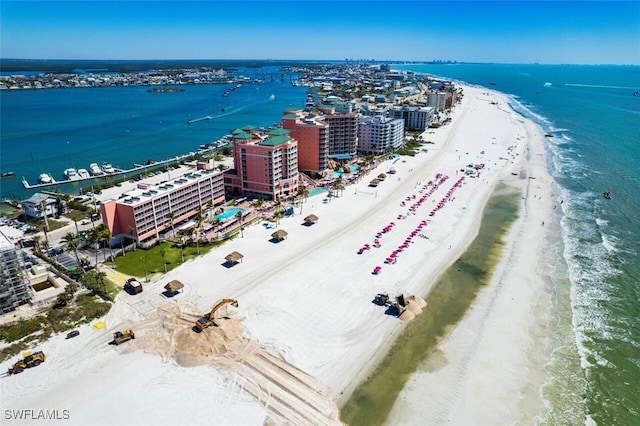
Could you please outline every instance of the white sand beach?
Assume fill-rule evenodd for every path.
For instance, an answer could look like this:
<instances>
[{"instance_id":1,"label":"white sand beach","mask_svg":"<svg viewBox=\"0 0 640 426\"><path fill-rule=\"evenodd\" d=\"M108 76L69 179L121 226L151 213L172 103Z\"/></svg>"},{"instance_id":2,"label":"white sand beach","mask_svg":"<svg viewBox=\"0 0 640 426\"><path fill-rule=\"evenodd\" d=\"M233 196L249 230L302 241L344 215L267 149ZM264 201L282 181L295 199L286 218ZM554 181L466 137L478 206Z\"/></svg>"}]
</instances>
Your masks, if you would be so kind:
<instances>
[{"instance_id":1,"label":"white sand beach","mask_svg":"<svg viewBox=\"0 0 640 426\"><path fill-rule=\"evenodd\" d=\"M388 424L447 424L472 425L529 423L541 404L538 392L543 380L536 320L549 297L538 261L543 247L545 227L542 222L551 210L551 181L546 172L542 130L510 110L506 96L465 85L463 102L453 110L451 124L425 133L428 152L383 162L359 183L347 187L341 195L324 204L322 194L308 198L292 217L283 218L275 229L257 225L245 228L243 235L147 284L141 295L120 294L112 311L105 317L105 329L80 328L80 336L67 341L61 334L36 348L47 353L47 361L37 368L0 380L2 409L69 410L65 425L225 424L230 425L287 424L339 424L338 408L378 362L405 323L371 302L378 292L425 296L443 270L455 261L477 234L483 208L498 182L524 189L520 215L508 236L503 257L489 286L483 291L466 317L449 335L422 371L414 374L396 404ZM190 330L194 322L222 298L235 298L240 306L221 309L218 324L198 334ZM137 338L119 346L108 345L114 330L133 329ZM175 278L185 285L183 292L172 298L163 297L164 285ZM412 237L393 265L384 262L416 230L428 238ZM367 187L370 180L393 167L396 171L374 188ZM243 260L230 268L224 258L234 251L242 252ZM465 176L461 169L483 163L478 177ZM281 242L271 242L271 233L280 228L289 234ZM381 247L372 247L376 234L393 221L394 225L379 238ZM317 223L305 227L303 218L312 213L319 217ZM442 180L436 191L427 195L434 183ZM15 361L15 357L0 366L4 370ZM451 193L432 217L431 211ZM382 268L378 275L371 274L376 265ZM412 213L408 208L423 197ZM372 248L356 253L366 243ZM2 424L21 424L15 419Z\"/></svg>"}]
</instances>

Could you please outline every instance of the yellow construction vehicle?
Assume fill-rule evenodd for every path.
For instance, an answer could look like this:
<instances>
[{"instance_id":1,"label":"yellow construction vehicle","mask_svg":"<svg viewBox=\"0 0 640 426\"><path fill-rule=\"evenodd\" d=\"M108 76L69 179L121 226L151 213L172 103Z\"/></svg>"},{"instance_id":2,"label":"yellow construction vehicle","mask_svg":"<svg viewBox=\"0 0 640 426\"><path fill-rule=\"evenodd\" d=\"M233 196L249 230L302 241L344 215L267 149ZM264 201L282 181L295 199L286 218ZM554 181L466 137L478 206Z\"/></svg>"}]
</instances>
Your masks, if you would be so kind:
<instances>
[{"instance_id":1,"label":"yellow construction vehicle","mask_svg":"<svg viewBox=\"0 0 640 426\"><path fill-rule=\"evenodd\" d=\"M26 352L23 354L24 358L16 362L12 367L8 369L8 375L21 373L24 369L34 367L39 365L46 360L46 355L41 351L34 352L36 353Z\"/></svg>"},{"instance_id":2,"label":"yellow construction vehicle","mask_svg":"<svg viewBox=\"0 0 640 426\"><path fill-rule=\"evenodd\" d=\"M113 340L112 342L114 345L118 345L125 342L129 340L135 339L135 333L131 330L127 330L123 331L116 331L113 335Z\"/></svg>"},{"instance_id":3,"label":"yellow construction vehicle","mask_svg":"<svg viewBox=\"0 0 640 426\"><path fill-rule=\"evenodd\" d=\"M217 326L214 320L214 315L217 310L226 304L230 304L235 307L238 307L238 302L234 299L223 299L215 305L211 310L211 311L203 316L195 322L195 327L196 331L201 331L208 327L213 326Z\"/></svg>"}]
</instances>

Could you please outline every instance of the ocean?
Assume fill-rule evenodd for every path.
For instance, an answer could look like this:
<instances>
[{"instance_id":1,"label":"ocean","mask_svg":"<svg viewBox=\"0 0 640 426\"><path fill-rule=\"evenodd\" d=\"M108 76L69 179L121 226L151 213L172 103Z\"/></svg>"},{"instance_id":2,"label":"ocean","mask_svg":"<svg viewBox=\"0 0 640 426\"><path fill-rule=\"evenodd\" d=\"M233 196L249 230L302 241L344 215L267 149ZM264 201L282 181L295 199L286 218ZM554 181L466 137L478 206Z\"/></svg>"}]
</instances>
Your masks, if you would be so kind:
<instances>
[{"instance_id":1,"label":"ocean","mask_svg":"<svg viewBox=\"0 0 640 426\"><path fill-rule=\"evenodd\" d=\"M541 392L547 407L538 422L547 425L633 425L640 419L640 400L636 393L640 379L640 193L639 162L640 97L632 94L640 88L640 66L507 65L495 64L415 65L393 65L394 69L410 70L473 83L511 95L513 109L540 124L552 137L546 139L550 171L557 185L553 192L558 206L555 236L549 240L546 261L553 272L550 285L554 295L553 328L545 340L552 360L545 366L550 379ZM222 93L231 85L188 85L180 93L147 93L148 87L116 87L77 89L0 91L0 172L15 171L16 177L1 179L0 196L22 200L33 193L22 188L21 177L35 184L40 173L48 172L61 180L64 168L88 168L89 164L108 162L122 169L151 160L157 161L190 152L229 133L233 129L250 124L259 128L279 122L287 106L304 106L307 88L293 87L288 79L268 78L278 68L240 68L237 74L267 77L264 83L247 84L223 98ZM71 194L80 190L81 182L60 189ZM206 116L213 118L188 125L187 120ZM603 197L605 191L611 192L611 200Z\"/></svg>"},{"instance_id":2,"label":"ocean","mask_svg":"<svg viewBox=\"0 0 640 426\"><path fill-rule=\"evenodd\" d=\"M304 107L307 88L291 86L297 75L279 73L279 67L240 68L234 74L263 79L263 83L245 84L226 97L221 95L234 84L199 84L178 86L184 92L150 93L147 86L28 90L0 90L0 172L15 172L15 178L3 178L0 184L1 198L26 199L37 190L24 190L22 183L23 176L31 184L36 184L41 173L49 173L57 180L64 180L63 171L68 168L89 169L89 164L109 162L116 168L129 169L136 164L145 164L148 160L159 161L198 150L200 146L218 140L236 128L244 126L267 127L280 122L284 110L291 106ZM65 193L77 194L81 187L91 185L91 180L58 187ZM187 120L207 117L212 119L187 124Z\"/></svg>"},{"instance_id":3,"label":"ocean","mask_svg":"<svg viewBox=\"0 0 640 426\"><path fill-rule=\"evenodd\" d=\"M541 392L548 409L540 418L540 424L551 425L597 424L602 425L631 425L640 423L640 399L637 392L640 379L640 165L640 97L634 94L640 87L640 66L517 65L495 64L443 64L439 65L393 65L394 69L414 71L472 83L510 95L515 110L538 123L551 137L545 138L549 158L548 168L556 183L554 194L557 204L557 237L548 240L548 254L544 260L552 271L551 284L555 302L552 332L545 339L550 348L551 362L544 367L551 377ZM603 197L604 192L611 192L610 200Z\"/></svg>"}]
</instances>

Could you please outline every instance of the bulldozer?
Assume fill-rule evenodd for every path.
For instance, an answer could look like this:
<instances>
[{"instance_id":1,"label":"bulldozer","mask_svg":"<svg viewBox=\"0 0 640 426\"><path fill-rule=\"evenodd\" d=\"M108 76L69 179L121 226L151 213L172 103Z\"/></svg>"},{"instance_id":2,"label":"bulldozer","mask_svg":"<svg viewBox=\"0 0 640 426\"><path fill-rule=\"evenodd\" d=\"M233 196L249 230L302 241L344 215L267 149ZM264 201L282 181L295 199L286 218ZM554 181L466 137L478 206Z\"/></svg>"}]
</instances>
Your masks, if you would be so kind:
<instances>
[{"instance_id":1,"label":"bulldozer","mask_svg":"<svg viewBox=\"0 0 640 426\"><path fill-rule=\"evenodd\" d=\"M42 351L38 351L33 353L29 352L25 352L23 355L23 359L16 362L12 367L8 369L8 374L18 374L25 370L23 369L34 367L39 365L46 360L46 355Z\"/></svg>"},{"instance_id":2,"label":"bulldozer","mask_svg":"<svg viewBox=\"0 0 640 426\"><path fill-rule=\"evenodd\" d=\"M112 344L117 345L118 345L125 342L129 340L135 339L135 333L131 330L126 330L124 331L118 331L114 332Z\"/></svg>"},{"instance_id":3,"label":"bulldozer","mask_svg":"<svg viewBox=\"0 0 640 426\"><path fill-rule=\"evenodd\" d=\"M218 325L214 320L214 315L218 309L227 304L229 304L235 307L238 307L238 302L234 299L223 299L215 305L210 312L206 314L196 321L194 330L199 332L209 327Z\"/></svg>"}]
</instances>

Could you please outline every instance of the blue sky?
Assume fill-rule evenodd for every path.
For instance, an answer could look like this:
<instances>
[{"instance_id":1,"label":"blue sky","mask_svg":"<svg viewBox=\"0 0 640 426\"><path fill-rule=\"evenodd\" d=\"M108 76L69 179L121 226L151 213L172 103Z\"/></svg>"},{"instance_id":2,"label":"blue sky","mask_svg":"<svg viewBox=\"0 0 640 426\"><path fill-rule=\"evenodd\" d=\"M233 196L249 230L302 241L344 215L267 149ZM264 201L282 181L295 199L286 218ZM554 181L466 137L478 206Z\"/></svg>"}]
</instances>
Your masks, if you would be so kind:
<instances>
[{"instance_id":1,"label":"blue sky","mask_svg":"<svg viewBox=\"0 0 640 426\"><path fill-rule=\"evenodd\" d=\"M0 57L40 59L333 59L426 60L445 59L469 62L607 64L640 64L640 2L551 2L503 1L499 2L413 1L252 1L123 1L23 1L1 0L0 5Z\"/></svg>"}]
</instances>

